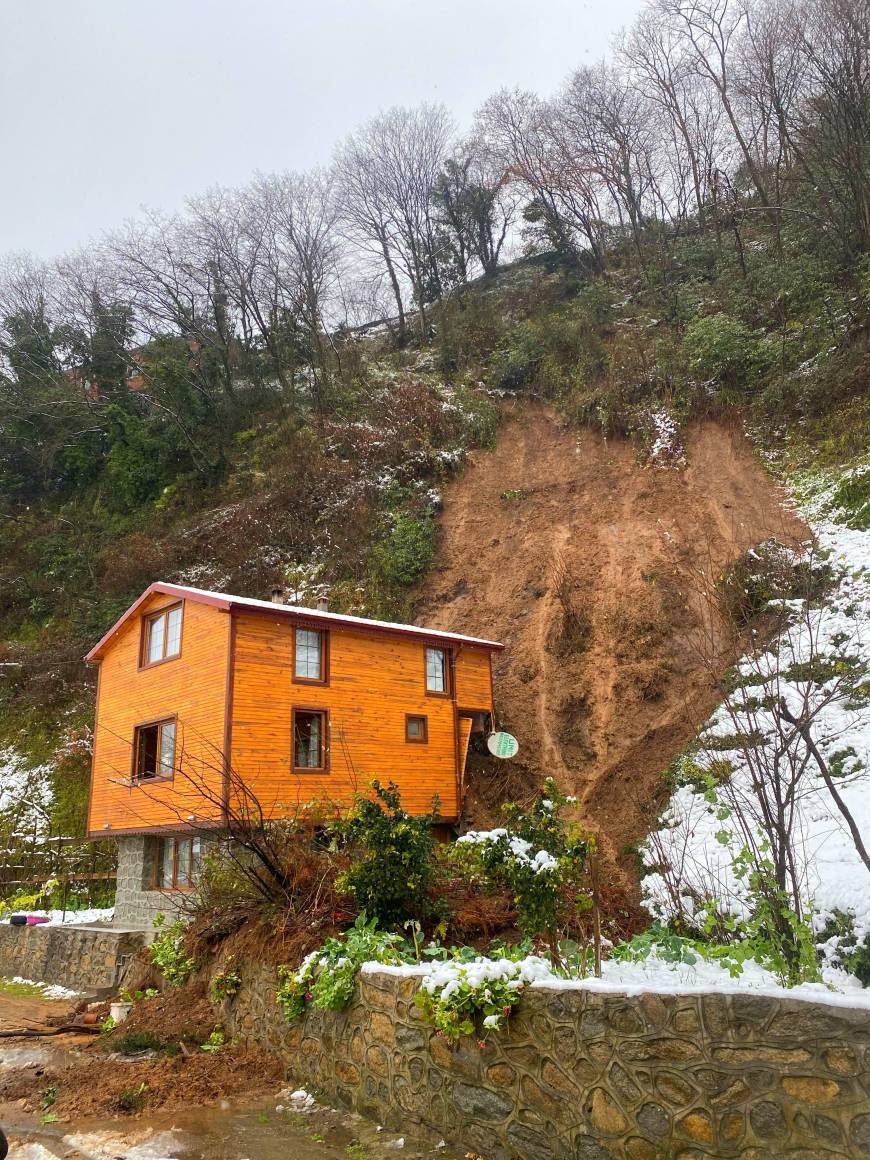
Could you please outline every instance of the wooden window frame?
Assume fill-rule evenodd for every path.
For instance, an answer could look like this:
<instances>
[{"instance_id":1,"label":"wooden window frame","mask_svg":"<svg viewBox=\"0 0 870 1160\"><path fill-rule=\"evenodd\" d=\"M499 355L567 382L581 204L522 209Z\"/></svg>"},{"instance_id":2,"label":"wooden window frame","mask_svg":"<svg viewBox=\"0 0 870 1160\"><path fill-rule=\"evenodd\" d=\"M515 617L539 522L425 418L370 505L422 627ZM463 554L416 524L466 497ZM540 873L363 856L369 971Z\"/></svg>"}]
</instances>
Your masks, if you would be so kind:
<instances>
[{"instance_id":1,"label":"wooden window frame","mask_svg":"<svg viewBox=\"0 0 870 1160\"><path fill-rule=\"evenodd\" d=\"M424 687L426 696L450 699L452 694L451 683L451 655L449 649L442 646L427 644L423 650L423 665ZM444 657L444 679L445 687L444 691L431 690L428 685L428 654L429 650L440 651Z\"/></svg>"},{"instance_id":2,"label":"wooden window frame","mask_svg":"<svg viewBox=\"0 0 870 1160\"><path fill-rule=\"evenodd\" d=\"M330 634L328 630L305 624L293 624L293 631L292 664L291 671L293 684L324 687L329 685ZM320 639L320 664L321 678L316 678L299 677L296 673L296 656L297 634L299 630L318 632Z\"/></svg>"},{"instance_id":3,"label":"wooden window frame","mask_svg":"<svg viewBox=\"0 0 870 1160\"><path fill-rule=\"evenodd\" d=\"M178 722L177 715L170 715L134 724L130 781L131 785L136 786L158 782L170 782L174 780L175 765L178 743ZM173 772L169 775L155 773L153 777L141 778L138 773L139 738L143 730L158 727L157 746L158 762L161 750L162 727L172 723L175 727L175 733L173 755Z\"/></svg>"},{"instance_id":4,"label":"wooden window frame","mask_svg":"<svg viewBox=\"0 0 870 1160\"><path fill-rule=\"evenodd\" d=\"M405 741L410 744L428 744L429 739L428 722L428 716L423 714L406 713L405 718ZM408 731L408 727L411 720L422 721L422 732L420 736L416 737L411 736Z\"/></svg>"},{"instance_id":5,"label":"wooden window frame","mask_svg":"<svg viewBox=\"0 0 870 1160\"><path fill-rule=\"evenodd\" d=\"M155 839L157 843L152 871L152 882L151 889L163 892L189 892L196 886L193 877L193 843L197 840L197 836L185 836L159 836ZM182 843L189 843L188 883L184 885L178 885L179 845ZM172 868L172 884L165 884L162 879L164 844L170 841L173 845Z\"/></svg>"},{"instance_id":6,"label":"wooden window frame","mask_svg":"<svg viewBox=\"0 0 870 1160\"><path fill-rule=\"evenodd\" d=\"M169 662L179 660L182 654L185 616L184 603L182 599L161 607L143 615L141 623L141 628L138 670L150 669ZM160 659L153 661L148 661L148 646L151 623L161 618L166 618L166 624L164 630L164 651L168 637L168 616L174 609L181 609L181 631L179 637L179 648L177 653L168 656L164 654Z\"/></svg>"},{"instance_id":7,"label":"wooden window frame","mask_svg":"<svg viewBox=\"0 0 870 1160\"><path fill-rule=\"evenodd\" d=\"M329 709L319 706L293 705L291 715L291 743L290 764L293 773L301 775L319 775L328 774L330 770L330 713ZM323 765L318 767L296 766L296 743L295 738L297 713L313 714L319 714L323 719L322 755Z\"/></svg>"}]
</instances>

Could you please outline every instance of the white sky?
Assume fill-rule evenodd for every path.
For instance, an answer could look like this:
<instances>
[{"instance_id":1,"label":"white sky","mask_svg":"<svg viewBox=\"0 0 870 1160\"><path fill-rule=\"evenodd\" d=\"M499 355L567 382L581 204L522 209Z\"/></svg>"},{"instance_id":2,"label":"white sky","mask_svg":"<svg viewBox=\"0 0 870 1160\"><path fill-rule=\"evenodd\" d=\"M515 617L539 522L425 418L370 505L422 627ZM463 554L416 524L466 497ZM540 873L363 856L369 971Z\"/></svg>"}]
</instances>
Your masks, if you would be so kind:
<instances>
[{"instance_id":1,"label":"white sky","mask_svg":"<svg viewBox=\"0 0 870 1160\"><path fill-rule=\"evenodd\" d=\"M302 169L329 160L334 142L368 116L394 105L443 100L462 126L468 124L476 107L496 88L518 86L549 94L572 68L607 54L612 35L631 20L642 0L319 0L0 0L0 251L29 250L48 258L118 225L145 205L170 211L212 184L241 185L258 170Z\"/></svg>"}]
</instances>

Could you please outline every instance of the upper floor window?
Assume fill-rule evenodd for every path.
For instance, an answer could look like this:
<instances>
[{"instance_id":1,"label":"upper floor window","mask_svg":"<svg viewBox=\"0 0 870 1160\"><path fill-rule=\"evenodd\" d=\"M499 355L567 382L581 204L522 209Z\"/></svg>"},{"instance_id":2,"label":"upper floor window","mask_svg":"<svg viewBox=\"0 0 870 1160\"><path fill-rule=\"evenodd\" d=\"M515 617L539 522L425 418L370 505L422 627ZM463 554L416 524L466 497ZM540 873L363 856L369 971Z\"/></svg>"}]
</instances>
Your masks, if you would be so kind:
<instances>
[{"instance_id":1,"label":"upper floor window","mask_svg":"<svg viewBox=\"0 0 870 1160\"><path fill-rule=\"evenodd\" d=\"M295 770L318 771L325 771L327 767L327 713L323 710L313 710L293 709L293 766Z\"/></svg>"},{"instance_id":2,"label":"upper floor window","mask_svg":"<svg viewBox=\"0 0 870 1160\"><path fill-rule=\"evenodd\" d=\"M134 735L133 756L133 780L139 782L163 778L170 778L174 775L176 743L176 722L173 718L136 727Z\"/></svg>"},{"instance_id":3,"label":"upper floor window","mask_svg":"<svg viewBox=\"0 0 870 1160\"><path fill-rule=\"evenodd\" d=\"M295 630L294 659L294 680L301 682L326 683L327 653L327 633L298 626Z\"/></svg>"},{"instance_id":4,"label":"upper floor window","mask_svg":"<svg viewBox=\"0 0 870 1160\"><path fill-rule=\"evenodd\" d=\"M177 657L180 653L183 609L182 605L178 604L145 617L143 627L142 665L146 666Z\"/></svg>"},{"instance_id":5,"label":"upper floor window","mask_svg":"<svg viewBox=\"0 0 870 1160\"><path fill-rule=\"evenodd\" d=\"M446 650L441 648L426 647L426 693L441 694L445 695L449 693L449 673Z\"/></svg>"}]
</instances>

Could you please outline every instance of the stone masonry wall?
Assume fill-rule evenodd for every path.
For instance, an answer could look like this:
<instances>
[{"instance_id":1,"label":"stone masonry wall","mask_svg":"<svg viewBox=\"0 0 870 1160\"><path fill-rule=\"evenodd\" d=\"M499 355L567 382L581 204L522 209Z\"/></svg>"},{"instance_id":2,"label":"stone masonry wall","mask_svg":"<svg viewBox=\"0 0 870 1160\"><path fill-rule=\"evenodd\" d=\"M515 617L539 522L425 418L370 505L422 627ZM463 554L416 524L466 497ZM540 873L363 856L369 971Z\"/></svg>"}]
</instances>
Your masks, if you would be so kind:
<instances>
[{"instance_id":1,"label":"stone masonry wall","mask_svg":"<svg viewBox=\"0 0 870 1160\"><path fill-rule=\"evenodd\" d=\"M163 913L170 919L179 906L182 895L145 888L151 872L146 855L148 838L141 835L118 837L118 861L114 921L117 926L135 927L151 931L156 914Z\"/></svg>"},{"instance_id":2,"label":"stone masonry wall","mask_svg":"<svg viewBox=\"0 0 870 1160\"><path fill-rule=\"evenodd\" d=\"M383 973L362 975L352 1007L340 1014L315 1011L289 1025L275 1000L275 969L253 964L244 969L241 994L226 1003L222 1018L230 1032L245 1042L267 1046L281 1057L292 1076L329 1100L352 1108L396 1130L419 1123L489 1160L708 1160L731 1157L765 1160L870 1156L870 1014L865 1010L750 994L626 995L577 990L527 989L504 1034L491 1035L484 1049L468 1038L453 1049L419 1019L413 1000L419 980Z\"/></svg>"},{"instance_id":3,"label":"stone masonry wall","mask_svg":"<svg viewBox=\"0 0 870 1160\"><path fill-rule=\"evenodd\" d=\"M117 931L109 927L47 926L18 927L5 924L0 926L0 977L21 977L32 980L58 984L73 990L98 994L113 990L124 964L144 944L145 936L139 932Z\"/></svg>"}]
</instances>

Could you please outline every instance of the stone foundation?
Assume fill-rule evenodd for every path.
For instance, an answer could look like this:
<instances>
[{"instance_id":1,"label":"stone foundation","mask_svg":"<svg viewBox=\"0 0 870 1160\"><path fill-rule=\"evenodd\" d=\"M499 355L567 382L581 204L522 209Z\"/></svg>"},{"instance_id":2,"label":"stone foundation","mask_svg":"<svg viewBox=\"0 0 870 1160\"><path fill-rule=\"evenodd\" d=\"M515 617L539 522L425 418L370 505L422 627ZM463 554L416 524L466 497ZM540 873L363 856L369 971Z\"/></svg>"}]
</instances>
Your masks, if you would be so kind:
<instances>
[{"instance_id":1,"label":"stone foundation","mask_svg":"<svg viewBox=\"0 0 870 1160\"><path fill-rule=\"evenodd\" d=\"M171 921L186 896L181 892L174 892L151 889L152 863L148 849L149 837L140 835L117 837L118 858L114 921L116 925L127 927L137 927L150 932L153 928L154 918L161 912Z\"/></svg>"},{"instance_id":2,"label":"stone foundation","mask_svg":"<svg viewBox=\"0 0 870 1160\"><path fill-rule=\"evenodd\" d=\"M383 973L362 975L352 1007L340 1014L316 1011L289 1025L274 998L276 970L256 965L244 968L241 994L226 1004L222 1017L230 1033L247 1043L267 1046L283 1060L294 1079L319 1091L326 1100L348 1106L398 1131L416 1123L435 1130L452 1143L492 1160L702 1160L730 1157L760 1160L870 1157L870 1011L791 999L746 994L626 995L577 990L526 990L506 1032L490 1036L484 1049L468 1038L453 1048L419 1020L413 1000L419 981Z\"/></svg>"},{"instance_id":3,"label":"stone foundation","mask_svg":"<svg viewBox=\"0 0 870 1160\"><path fill-rule=\"evenodd\" d=\"M0 924L0 976L9 978L18 977L60 985L84 993L104 994L115 990L120 972L126 963L147 941L144 932L117 930L110 926L47 926L18 927Z\"/></svg>"}]
</instances>

